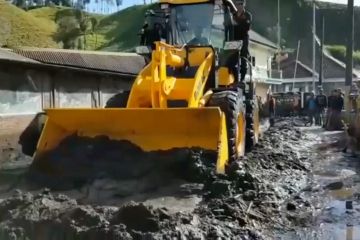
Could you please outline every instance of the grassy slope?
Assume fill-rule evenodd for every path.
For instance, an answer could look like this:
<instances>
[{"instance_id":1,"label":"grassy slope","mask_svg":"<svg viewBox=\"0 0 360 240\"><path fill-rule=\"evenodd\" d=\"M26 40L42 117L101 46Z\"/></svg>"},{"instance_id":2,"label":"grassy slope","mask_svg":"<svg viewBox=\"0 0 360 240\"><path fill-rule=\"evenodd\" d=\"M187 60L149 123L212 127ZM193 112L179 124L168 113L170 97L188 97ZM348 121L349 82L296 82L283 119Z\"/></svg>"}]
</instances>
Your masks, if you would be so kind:
<instances>
[{"instance_id":1,"label":"grassy slope","mask_svg":"<svg viewBox=\"0 0 360 240\"><path fill-rule=\"evenodd\" d=\"M102 46L101 49L111 51L120 51L129 50L139 43L139 37L137 34L141 28L144 21L144 14L146 10L152 6L134 6L106 17L100 22L100 33L104 35L107 43ZM271 40L275 42L277 37L275 27L277 23L277 20L274 14L277 10L277 0L253 0L248 2L248 8L253 16L253 29ZM290 39L290 41L283 42L283 44L290 45L294 42L297 37L291 32L293 23L285 19L290 19L293 14L300 11L296 1L284 1L282 4L282 17L286 23L283 27L283 39ZM306 27L302 26L300 35L307 31ZM303 7L300 14L303 14L305 8Z\"/></svg>"},{"instance_id":2,"label":"grassy slope","mask_svg":"<svg viewBox=\"0 0 360 240\"><path fill-rule=\"evenodd\" d=\"M55 21L57 16L68 15L73 15L73 10L69 8L59 7L43 7L30 10L26 12L26 11L20 9L15 6L8 3L3 0L0 0L0 19L5 20L10 23L11 29L10 35L6 37L6 42L1 38L1 45L6 46L11 48L14 47L26 46L31 47L46 47L56 48L60 47L53 39L53 35L56 31L57 25ZM87 37L87 42L88 44L87 49L92 50L107 44L107 42L104 35L97 33L99 34L89 35ZM95 17L98 21L100 23L103 18L103 15L91 14L91 17ZM0 29L0 33L2 33L2 29Z\"/></svg>"},{"instance_id":3,"label":"grassy slope","mask_svg":"<svg viewBox=\"0 0 360 240\"><path fill-rule=\"evenodd\" d=\"M326 48L330 53L332 56L340 60L341 61L346 62L346 47L342 45L328 45L330 46L326 46ZM356 66L360 66L360 51L354 51L353 56L354 65Z\"/></svg>"},{"instance_id":4,"label":"grassy slope","mask_svg":"<svg viewBox=\"0 0 360 240\"><path fill-rule=\"evenodd\" d=\"M5 19L10 23L11 28L11 32L4 43L1 44L10 47L27 46L50 47L57 47L57 44L52 40L52 36L55 30L53 25L48 22L37 18L31 14L20 9L15 6L8 3L2 0L0 0L0 18Z\"/></svg>"},{"instance_id":5,"label":"grassy slope","mask_svg":"<svg viewBox=\"0 0 360 240\"><path fill-rule=\"evenodd\" d=\"M46 24L53 27L54 31L56 31L57 24L56 23L57 18L61 18L61 16L74 16L74 12L73 9L69 8L61 7L43 7L35 9L29 11L29 13L45 22L46 22ZM102 34L96 33L98 34L89 35L85 38L87 38L87 50L91 50L98 49L98 48L106 43L105 38ZM97 19L99 23L103 18L103 16L98 14L90 14L90 16L95 18Z\"/></svg>"},{"instance_id":6,"label":"grassy slope","mask_svg":"<svg viewBox=\"0 0 360 240\"><path fill-rule=\"evenodd\" d=\"M129 50L139 43L139 37L137 34L141 28L144 22L144 15L146 10L152 6L134 6L113 14L102 19L99 26L99 31L105 38L106 43L102 47L104 50L119 51Z\"/></svg>"},{"instance_id":7,"label":"grassy slope","mask_svg":"<svg viewBox=\"0 0 360 240\"><path fill-rule=\"evenodd\" d=\"M26 12L0 0L0 18L4 17L12 23L13 30L10 38L7 43L10 46L26 46L57 47L56 43L52 39L52 35L56 30L56 25L55 20L57 16L72 14L73 10L69 8L59 7L43 7ZM137 34L141 28L144 21L144 12L152 6L133 6L122 11L106 16L91 14L91 16L97 18L99 24L96 30L97 34L87 36L88 49L95 49L109 51L123 51L130 50L139 43L139 37ZM310 49L311 43L311 9L300 0L294 1L283 1L281 6L282 18L282 37L287 40L282 43L291 48L296 48L298 39L302 40L303 51ZM275 14L277 10L277 0L253 0L248 2L248 8L253 16L253 29L273 41L277 41L276 30L277 19ZM327 10L326 14L328 21L328 26L333 26L326 29L326 43L330 45L341 44L344 39L342 30L343 11L336 10ZM356 31L355 42L358 43L360 38L360 31ZM358 19L360 14L356 14ZM333 21L339 21L338 24Z\"/></svg>"}]
</instances>

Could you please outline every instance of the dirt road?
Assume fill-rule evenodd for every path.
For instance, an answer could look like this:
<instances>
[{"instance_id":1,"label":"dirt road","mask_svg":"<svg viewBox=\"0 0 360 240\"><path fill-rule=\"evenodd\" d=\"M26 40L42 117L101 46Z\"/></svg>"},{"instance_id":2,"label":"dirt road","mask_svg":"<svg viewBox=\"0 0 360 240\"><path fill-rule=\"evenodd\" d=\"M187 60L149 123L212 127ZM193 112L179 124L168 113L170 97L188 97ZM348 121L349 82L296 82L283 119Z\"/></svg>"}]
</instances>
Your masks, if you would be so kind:
<instances>
[{"instance_id":1,"label":"dirt road","mask_svg":"<svg viewBox=\"0 0 360 240\"><path fill-rule=\"evenodd\" d=\"M319 181L312 177L311 169L315 143L321 140L314 138L314 133L304 129L296 129L292 121L284 120L266 132L257 147L238 162L232 165L227 175L217 175L214 171L215 160L213 153L199 149L177 149L169 151L146 154L130 144L111 142L114 148L106 150L109 153L123 149L122 154L116 153L117 158L98 165L97 144L88 139L82 139L83 145L75 149L81 153L77 158L85 168L77 167L73 158L75 152L71 151L72 142L64 143L64 148L47 160L54 161L52 167L60 162L69 167L56 172L58 179L38 172L44 169L49 169L49 165L14 167L22 165L15 161L2 168L0 175L3 200L0 204L0 239L22 239L26 236L30 239L267 239L286 238L301 233L303 226L310 222L316 210L316 199L319 193L313 185ZM127 171L125 167L136 167L136 171ZM96 140L101 145L109 139ZM132 162L127 158L135 156L137 160ZM52 191L43 189L52 186Z\"/></svg>"}]
</instances>

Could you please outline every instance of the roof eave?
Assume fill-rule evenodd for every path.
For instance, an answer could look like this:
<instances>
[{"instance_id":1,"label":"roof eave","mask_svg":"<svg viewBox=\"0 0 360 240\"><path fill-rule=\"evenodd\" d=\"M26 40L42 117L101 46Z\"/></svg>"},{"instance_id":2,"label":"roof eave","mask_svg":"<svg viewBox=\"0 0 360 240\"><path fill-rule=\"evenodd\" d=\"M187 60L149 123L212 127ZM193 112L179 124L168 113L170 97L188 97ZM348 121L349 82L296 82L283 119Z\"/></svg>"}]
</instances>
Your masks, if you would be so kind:
<instances>
[{"instance_id":1,"label":"roof eave","mask_svg":"<svg viewBox=\"0 0 360 240\"><path fill-rule=\"evenodd\" d=\"M258 41L251 39L250 40L251 42L256 43L269 48L276 50L279 48L276 47L271 45Z\"/></svg>"}]
</instances>

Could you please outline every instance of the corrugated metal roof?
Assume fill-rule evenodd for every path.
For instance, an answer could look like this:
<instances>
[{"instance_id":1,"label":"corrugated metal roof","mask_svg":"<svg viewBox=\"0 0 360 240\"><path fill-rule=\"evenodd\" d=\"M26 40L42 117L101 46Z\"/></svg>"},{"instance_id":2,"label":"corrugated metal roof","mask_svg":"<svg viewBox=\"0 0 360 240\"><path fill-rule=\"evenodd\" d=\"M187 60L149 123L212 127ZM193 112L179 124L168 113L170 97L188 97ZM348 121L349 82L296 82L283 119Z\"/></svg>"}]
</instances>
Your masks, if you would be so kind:
<instances>
[{"instance_id":1,"label":"corrugated metal roof","mask_svg":"<svg viewBox=\"0 0 360 240\"><path fill-rule=\"evenodd\" d=\"M2 48L0 48L0 60L4 60L17 61L33 63L40 63L34 60L12 52L8 49Z\"/></svg>"},{"instance_id":2,"label":"corrugated metal roof","mask_svg":"<svg viewBox=\"0 0 360 240\"><path fill-rule=\"evenodd\" d=\"M97 52L93 51L62 50L60 49L48 49L26 48L21 48L19 49L13 49L14 52L28 58L30 58L43 63L60 65L67 66L97 70L133 74L138 74L141 69L145 66L145 59L141 56L136 54L122 53Z\"/></svg>"}]
</instances>

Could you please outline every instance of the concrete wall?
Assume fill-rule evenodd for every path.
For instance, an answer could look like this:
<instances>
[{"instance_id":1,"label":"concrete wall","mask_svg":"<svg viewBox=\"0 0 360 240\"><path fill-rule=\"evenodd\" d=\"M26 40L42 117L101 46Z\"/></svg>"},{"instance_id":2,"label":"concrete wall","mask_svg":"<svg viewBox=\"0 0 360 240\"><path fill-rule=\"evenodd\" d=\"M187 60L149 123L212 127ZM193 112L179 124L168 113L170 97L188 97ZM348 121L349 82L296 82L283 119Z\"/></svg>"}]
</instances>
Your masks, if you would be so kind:
<instances>
[{"instance_id":1,"label":"concrete wall","mask_svg":"<svg viewBox=\"0 0 360 240\"><path fill-rule=\"evenodd\" d=\"M5 160L11 155L21 155L18 151L20 147L17 143L20 135L33 119L36 113L41 112L44 108L59 107L104 107L107 101L110 97L118 92L125 90L129 90L134 79L133 77L126 77L110 74L101 74L94 72L79 71L34 66L25 64L1 63L0 66L0 161Z\"/></svg>"},{"instance_id":2,"label":"concrete wall","mask_svg":"<svg viewBox=\"0 0 360 240\"><path fill-rule=\"evenodd\" d=\"M249 50L251 55L255 57L256 66L267 69L267 70L271 70L271 65L268 59L272 57L274 53L268 48L264 46L257 44L251 43L250 46Z\"/></svg>"},{"instance_id":3,"label":"concrete wall","mask_svg":"<svg viewBox=\"0 0 360 240\"><path fill-rule=\"evenodd\" d=\"M270 78L269 72L270 73L272 69L271 64L271 59L273 56L275 52L274 53L275 50L265 46L253 43L251 43L250 46L250 53L254 58L255 56L255 65L253 68L253 79L256 83L257 81L256 90L256 95L261 97L263 103L265 103L268 89L271 85L267 80Z\"/></svg>"},{"instance_id":4,"label":"concrete wall","mask_svg":"<svg viewBox=\"0 0 360 240\"><path fill-rule=\"evenodd\" d=\"M40 111L44 108L53 107L103 107L108 99L114 94L120 91L130 89L132 82L134 78L127 78L113 75L111 76L78 71L71 71L51 69L37 69L30 67L21 67L9 64L0 64L0 114L14 114L35 113Z\"/></svg>"},{"instance_id":5,"label":"concrete wall","mask_svg":"<svg viewBox=\"0 0 360 240\"><path fill-rule=\"evenodd\" d=\"M15 160L20 157L22 158L26 157L21 153L21 146L18 144L19 138L23 131L29 124L33 120L33 115L29 114L24 115L8 116L0 116L0 168L2 161Z\"/></svg>"}]
</instances>

